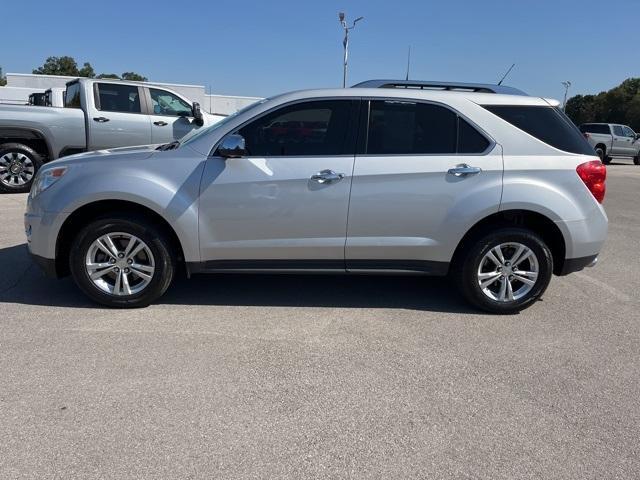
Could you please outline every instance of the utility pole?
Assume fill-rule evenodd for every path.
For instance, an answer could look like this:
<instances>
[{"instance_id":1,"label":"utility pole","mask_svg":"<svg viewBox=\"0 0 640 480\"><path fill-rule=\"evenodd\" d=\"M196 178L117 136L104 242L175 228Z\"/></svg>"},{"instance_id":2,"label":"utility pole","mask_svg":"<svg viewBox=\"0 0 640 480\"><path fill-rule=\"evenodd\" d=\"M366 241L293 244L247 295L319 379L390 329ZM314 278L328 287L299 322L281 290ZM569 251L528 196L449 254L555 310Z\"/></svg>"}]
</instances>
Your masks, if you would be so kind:
<instances>
[{"instance_id":1,"label":"utility pole","mask_svg":"<svg viewBox=\"0 0 640 480\"><path fill-rule=\"evenodd\" d=\"M351 26L349 26L345 18L344 12L339 12L339 21L344 30L344 36L343 45L344 49L343 66L343 88L346 88L347 75L348 57L348 53L349 31L353 29L358 21L363 20L365 17L359 17L354 20Z\"/></svg>"},{"instance_id":2,"label":"utility pole","mask_svg":"<svg viewBox=\"0 0 640 480\"><path fill-rule=\"evenodd\" d=\"M565 89L564 96L563 105L562 109L564 113L566 106L568 94L568 91L571 85L571 82L569 81L564 81L562 82L561 82Z\"/></svg>"}]
</instances>

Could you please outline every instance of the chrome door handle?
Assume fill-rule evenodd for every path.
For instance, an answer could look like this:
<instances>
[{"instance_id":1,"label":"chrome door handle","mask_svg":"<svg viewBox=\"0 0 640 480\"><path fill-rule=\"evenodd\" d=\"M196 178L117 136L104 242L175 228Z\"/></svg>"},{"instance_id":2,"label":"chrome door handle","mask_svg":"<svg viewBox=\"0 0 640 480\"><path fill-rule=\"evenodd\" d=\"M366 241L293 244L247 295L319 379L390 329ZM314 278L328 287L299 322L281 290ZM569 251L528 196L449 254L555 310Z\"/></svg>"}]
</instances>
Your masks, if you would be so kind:
<instances>
[{"instance_id":1,"label":"chrome door handle","mask_svg":"<svg viewBox=\"0 0 640 480\"><path fill-rule=\"evenodd\" d=\"M463 176L477 174L481 172L481 168L477 167L470 166L466 164L460 164L455 167L448 170L447 173L458 177Z\"/></svg>"},{"instance_id":2,"label":"chrome door handle","mask_svg":"<svg viewBox=\"0 0 640 480\"><path fill-rule=\"evenodd\" d=\"M93 120L100 123L108 122L109 120L108 118L104 117L94 117Z\"/></svg>"},{"instance_id":3,"label":"chrome door handle","mask_svg":"<svg viewBox=\"0 0 640 480\"><path fill-rule=\"evenodd\" d=\"M327 169L319 172L311 176L310 179L316 181L321 184L330 183L343 179L345 175L342 173L337 173L331 170Z\"/></svg>"},{"instance_id":4,"label":"chrome door handle","mask_svg":"<svg viewBox=\"0 0 640 480\"><path fill-rule=\"evenodd\" d=\"M168 125L168 123L163 121L157 121L153 122L154 124L155 125L160 126L164 126Z\"/></svg>"}]
</instances>

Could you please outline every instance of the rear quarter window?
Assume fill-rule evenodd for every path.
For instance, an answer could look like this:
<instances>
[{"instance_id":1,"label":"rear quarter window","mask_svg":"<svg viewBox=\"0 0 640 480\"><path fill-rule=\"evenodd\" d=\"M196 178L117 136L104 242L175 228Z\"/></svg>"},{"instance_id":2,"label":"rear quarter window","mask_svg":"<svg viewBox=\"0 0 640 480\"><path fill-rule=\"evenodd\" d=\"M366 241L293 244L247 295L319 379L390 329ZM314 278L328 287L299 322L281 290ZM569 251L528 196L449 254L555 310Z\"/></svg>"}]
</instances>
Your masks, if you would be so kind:
<instances>
[{"instance_id":1,"label":"rear quarter window","mask_svg":"<svg viewBox=\"0 0 640 480\"><path fill-rule=\"evenodd\" d=\"M594 151L575 125L560 111L554 107L536 106L485 105L484 108L518 128L547 144L560 150L576 154L593 155Z\"/></svg>"}]
</instances>

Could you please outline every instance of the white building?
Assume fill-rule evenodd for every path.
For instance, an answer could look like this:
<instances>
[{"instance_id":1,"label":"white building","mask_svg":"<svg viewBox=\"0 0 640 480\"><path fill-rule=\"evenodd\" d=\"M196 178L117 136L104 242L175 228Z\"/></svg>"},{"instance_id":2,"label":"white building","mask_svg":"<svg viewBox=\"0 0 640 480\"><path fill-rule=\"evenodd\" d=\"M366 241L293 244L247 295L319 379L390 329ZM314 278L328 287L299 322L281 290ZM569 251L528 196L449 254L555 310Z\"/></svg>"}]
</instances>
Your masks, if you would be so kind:
<instances>
[{"instance_id":1,"label":"white building","mask_svg":"<svg viewBox=\"0 0 640 480\"><path fill-rule=\"evenodd\" d=\"M210 113L228 115L261 99L260 97L253 97L218 95L209 95L205 93L205 87L199 85L175 84L152 82L140 82L145 84L165 87L182 95L193 102L199 102L202 109ZM0 88L0 102L21 103L27 103L29 95L33 93L43 92L48 89L57 87L64 88L68 82L78 77L11 73L6 73L7 86Z\"/></svg>"}]
</instances>

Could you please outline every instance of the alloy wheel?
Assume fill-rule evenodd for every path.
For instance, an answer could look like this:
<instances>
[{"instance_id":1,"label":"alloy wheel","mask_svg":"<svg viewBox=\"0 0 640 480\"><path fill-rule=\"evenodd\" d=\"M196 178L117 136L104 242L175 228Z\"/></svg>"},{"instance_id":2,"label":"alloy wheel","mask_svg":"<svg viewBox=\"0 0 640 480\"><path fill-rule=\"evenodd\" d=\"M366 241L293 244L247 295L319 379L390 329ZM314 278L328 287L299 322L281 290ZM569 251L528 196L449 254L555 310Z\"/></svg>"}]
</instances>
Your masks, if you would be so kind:
<instances>
[{"instance_id":1,"label":"alloy wheel","mask_svg":"<svg viewBox=\"0 0 640 480\"><path fill-rule=\"evenodd\" d=\"M148 245L138 237L124 232L113 232L101 236L92 242L86 254L85 261L86 273L93 284L102 291L117 296L133 295L140 292L148 286L153 278L155 270L155 259Z\"/></svg>"},{"instance_id":2,"label":"alloy wheel","mask_svg":"<svg viewBox=\"0 0 640 480\"><path fill-rule=\"evenodd\" d=\"M523 244L514 242L500 244L490 249L482 258L477 273L477 280L481 290L486 296L492 300L500 302L510 302L519 300L528 294L533 288L539 275L539 262L533 250Z\"/></svg>"},{"instance_id":3,"label":"alloy wheel","mask_svg":"<svg viewBox=\"0 0 640 480\"><path fill-rule=\"evenodd\" d=\"M10 187L20 187L25 185L31 181L35 173L35 167L32 160L26 155L20 152L6 152L0 159L0 182Z\"/></svg>"}]
</instances>

